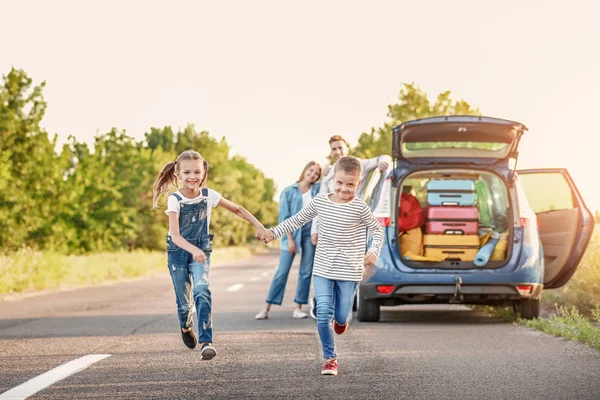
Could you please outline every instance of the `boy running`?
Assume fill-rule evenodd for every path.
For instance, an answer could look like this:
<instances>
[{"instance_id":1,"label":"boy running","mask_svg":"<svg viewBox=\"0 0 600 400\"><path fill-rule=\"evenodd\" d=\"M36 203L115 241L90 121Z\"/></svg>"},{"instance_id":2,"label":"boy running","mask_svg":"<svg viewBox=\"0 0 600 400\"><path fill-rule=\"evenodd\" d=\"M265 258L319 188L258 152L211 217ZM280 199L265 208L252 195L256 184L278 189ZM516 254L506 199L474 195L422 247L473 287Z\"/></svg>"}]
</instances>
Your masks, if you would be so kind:
<instances>
[{"instance_id":1,"label":"boy running","mask_svg":"<svg viewBox=\"0 0 600 400\"><path fill-rule=\"evenodd\" d=\"M267 243L299 228L319 216L318 239L313 271L315 296L317 300L317 326L323 349L323 356L326 361L321 371L322 375L337 375L338 369L337 357L332 329L338 334L342 334L346 331L351 314L354 296L358 284L362 279L365 266L373 265L379 256L383 241L383 230L366 203L355 195L360 183L362 169L360 161L353 157L346 156L339 159L334 166L334 193L319 194L305 207L295 215L285 220L274 228L266 231L263 237L263 242ZM367 226L373 235L372 243L365 255Z\"/></svg>"}]
</instances>

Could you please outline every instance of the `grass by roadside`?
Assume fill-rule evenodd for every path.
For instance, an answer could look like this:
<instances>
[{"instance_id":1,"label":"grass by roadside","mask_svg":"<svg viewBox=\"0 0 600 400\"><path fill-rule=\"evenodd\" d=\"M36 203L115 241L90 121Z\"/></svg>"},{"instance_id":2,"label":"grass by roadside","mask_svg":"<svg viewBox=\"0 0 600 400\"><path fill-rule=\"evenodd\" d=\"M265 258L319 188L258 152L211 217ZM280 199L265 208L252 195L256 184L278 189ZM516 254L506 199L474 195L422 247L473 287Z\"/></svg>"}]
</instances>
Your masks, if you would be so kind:
<instances>
[{"instance_id":1,"label":"grass by roadside","mask_svg":"<svg viewBox=\"0 0 600 400\"><path fill-rule=\"evenodd\" d=\"M519 315L514 313L511 307L503 307L475 306L474 309L490 313L495 315L508 322L516 323L536 329L549 334L584 343L600 351L600 305L591 311L591 317L586 317L579 312L576 307L559 307L551 314L546 318L537 318L533 320L522 319Z\"/></svg>"},{"instance_id":2,"label":"grass by roadside","mask_svg":"<svg viewBox=\"0 0 600 400\"><path fill-rule=\"evenodd\" d=\"M25 293L93 285L109 281L114 281L145 276L152 276L168 272L166 268L166 253L158 251L144 251L104 253L76 256L69 256L45 252L35 252L30 249L24 249L14 254L8 255L0 255L0 296L19 293ZM212 264L216 265L245 258L268 251L268 247L258 243L243 246L215 249L211 257Z\"/></svg>"},{"instance_id":3,"label":"grass by roadside","mask_svg":"<svg viewBox=\"0 0 600 400\"><path fill-rule=\"evenodd\" d=\"M592 315L592 319L586 317L579 313L575 307L568 308L562 306L557 313L549 316L549 318L540 318L532 320L526 320L518 319L521 324L534 328L552 335L562 337L587 344L600 351L600 306L591 311Z\"/></svg>"}]
</instances>

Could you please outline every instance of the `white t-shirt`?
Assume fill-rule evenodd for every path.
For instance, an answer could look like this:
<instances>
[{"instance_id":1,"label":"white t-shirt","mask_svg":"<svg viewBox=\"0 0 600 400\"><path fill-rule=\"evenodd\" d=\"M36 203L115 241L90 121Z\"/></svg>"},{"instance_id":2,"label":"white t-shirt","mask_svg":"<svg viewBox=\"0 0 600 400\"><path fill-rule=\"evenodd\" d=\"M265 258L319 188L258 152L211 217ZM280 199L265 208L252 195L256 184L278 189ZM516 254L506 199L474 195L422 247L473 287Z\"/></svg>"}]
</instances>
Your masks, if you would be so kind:
<instances>
[{"instance_id":1,"label":"white t-shirt","mask_svg":"<svg viewBox=\"0 0 600 400\"><path fill-rule=\"evenodd\" d=\"M207 200L207 225L210 226L210 220L212 209L218 205L222 197L221 194L211 189L207 189L208 193L207 197L203 196L201 191L200 195L195 198L191 199L187 198L181 194L179 190L175 192L182 198L181 202L184 204L195 204L205 199ZM180 203L178 199L174 196L170 195L168 198L168 202L167 209L165 212L167 214L174 212L179 214L180 210Z\"/></svg>"},{"instance_id":2,"label":"white t-shirt","mask_svg":"<svg viewBox=\"0 0 600 400\"><path fill-rule=\"evenodd\" d=\"M307 206L310 202L312 199L312 194L310 188L306 192L302 194L302 206L303 208Z\"/></svg>"}]
</instances>

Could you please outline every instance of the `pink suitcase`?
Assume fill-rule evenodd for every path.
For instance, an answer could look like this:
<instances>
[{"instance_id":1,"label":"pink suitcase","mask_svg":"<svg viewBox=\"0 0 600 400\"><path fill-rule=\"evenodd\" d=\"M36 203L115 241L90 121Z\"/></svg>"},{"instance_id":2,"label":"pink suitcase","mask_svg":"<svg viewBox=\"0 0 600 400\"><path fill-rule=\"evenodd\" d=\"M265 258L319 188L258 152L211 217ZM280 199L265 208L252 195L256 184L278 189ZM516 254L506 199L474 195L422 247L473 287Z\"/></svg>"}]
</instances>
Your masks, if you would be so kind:
<instances>
[{"instance_id":1,"label":"pink suitcase","mask_svg":"<svg viewBox=\"0 0 600 400\"><path fill-rule=\"evenodd\" d=\"M447 234L474 235L478 235L478 208L474 206L428 206L426 213L425 233L430 234Z\"/></svg>"}]
</instances>

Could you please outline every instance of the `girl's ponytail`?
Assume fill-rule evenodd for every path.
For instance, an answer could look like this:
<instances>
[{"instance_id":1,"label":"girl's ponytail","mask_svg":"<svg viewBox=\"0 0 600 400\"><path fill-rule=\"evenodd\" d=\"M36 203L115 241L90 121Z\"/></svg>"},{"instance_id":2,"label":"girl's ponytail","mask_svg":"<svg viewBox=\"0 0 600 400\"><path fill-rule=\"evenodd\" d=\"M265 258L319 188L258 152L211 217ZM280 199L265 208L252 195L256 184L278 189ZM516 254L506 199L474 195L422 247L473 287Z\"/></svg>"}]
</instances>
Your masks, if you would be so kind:
<instances>
[{"instance_id":1,"label":"girl's ponytail","mask_svg":"<svg viewBox=\"0 0 600 400\"><path fill-rule=\"evenodd\" d=\"M205 160L203 160L204 175L200 184L201 189L202 188L205 187L206 182L208 174L209 166L208 162Z\"/></svg>"},{"instance_id":2,"label":"girl's ponytail","mask_svg":"<svg viewBox=\"0 0 600 400\"><path fill-rule=\"evenodd\" d=\"M177 161L173 162L168 162L159 173L157 178L153 185L153 209L156 209L160 207L159 201L160 197L169 190L177 178L175 174Z\"/></svg>"}]
</instances>

